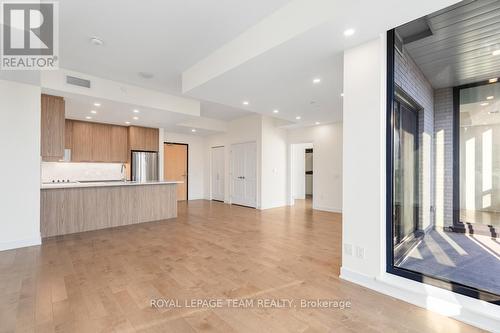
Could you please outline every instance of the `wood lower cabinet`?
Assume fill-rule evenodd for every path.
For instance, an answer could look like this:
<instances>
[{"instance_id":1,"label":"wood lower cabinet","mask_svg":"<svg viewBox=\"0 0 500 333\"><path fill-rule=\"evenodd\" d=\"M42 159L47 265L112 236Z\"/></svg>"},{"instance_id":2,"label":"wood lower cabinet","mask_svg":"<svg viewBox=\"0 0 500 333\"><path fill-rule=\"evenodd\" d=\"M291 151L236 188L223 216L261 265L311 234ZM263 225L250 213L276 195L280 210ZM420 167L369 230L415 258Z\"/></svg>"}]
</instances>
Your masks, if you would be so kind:
<instances>
[{"instance_id":1,"label":"wood lower cabinet","mask_svg":"<svg viewBox=\"0 0 500 333\"><path fill-rule=\"evenodd\" d=\"M150 151L159 152L159 130L155 128L148 128L144 127L130 126L129 129L129 144L130 150L146 151Z\"/></svg>"},{"instance_id":2,"label":"wood lower cabinet","mask_svg":"<svg viewBox=\"0 0 500 333\"><path fill-rule=\"evenodd\" d=\"M65 103L62 97L41 94L41 155L43 160L48 161L60 160L64 155L65 135Z\"/></svg>"},{"instance_id":3,"label":"wood lower cabinet","mask_svg":"<svg viewBox=\"0 0 500 333\"><path fill-rule=\"evenodd\" d=\"M67 128L71 128L72 136L66 141L71 140L72 158L72 162L103 162L126 163L128 159L128 131L127 127L72 120L67 120Z\"/></svg>"}]
</instances>

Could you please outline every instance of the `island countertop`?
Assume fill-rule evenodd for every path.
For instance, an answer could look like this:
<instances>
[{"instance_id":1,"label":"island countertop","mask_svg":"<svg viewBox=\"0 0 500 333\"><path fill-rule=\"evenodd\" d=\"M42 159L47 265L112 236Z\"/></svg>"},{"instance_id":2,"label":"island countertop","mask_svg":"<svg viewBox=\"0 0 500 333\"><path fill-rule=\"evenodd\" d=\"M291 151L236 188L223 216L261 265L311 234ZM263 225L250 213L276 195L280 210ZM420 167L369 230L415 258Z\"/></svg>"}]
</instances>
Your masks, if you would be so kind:
<instances>
[{"instance_id":1,"label":"island countertop","mask_svg":"<svg viewBox=\"0 0 500 333\"><path fill-rule=\"evenodd\" d=\"M69 182L41 183L41 190L52 189L60 189L75 188L98 187L126 186L156 185L173 184L177 184L184 183L181 181L150 181L146 182L124 181L84 181L80 182L76 181L77 182Z\"/></svg>"}]
</instances>

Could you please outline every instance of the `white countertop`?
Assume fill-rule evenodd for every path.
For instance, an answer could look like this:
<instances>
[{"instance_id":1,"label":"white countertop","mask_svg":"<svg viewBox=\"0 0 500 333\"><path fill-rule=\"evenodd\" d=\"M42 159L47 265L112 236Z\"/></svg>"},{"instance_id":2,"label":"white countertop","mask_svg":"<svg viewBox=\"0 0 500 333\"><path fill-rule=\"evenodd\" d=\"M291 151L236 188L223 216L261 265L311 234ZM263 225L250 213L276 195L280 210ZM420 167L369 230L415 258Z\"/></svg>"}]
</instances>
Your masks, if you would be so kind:
<instances>
[{"instance_id":1,"label":"white countertop","mask_svg":"<svg viewBox=\"0 0 500 333\"><path fill-rule=\"evenodd\" d=\"M101 182L98 181L94 182L80 182L58 183L41 183L41 189L54 189L73 188L96 187L126 186L154 185L175 184L179 184L184 182L180 181L154 181L144 182L122 181L117 181Z\"/></svg>"}]
</instances>

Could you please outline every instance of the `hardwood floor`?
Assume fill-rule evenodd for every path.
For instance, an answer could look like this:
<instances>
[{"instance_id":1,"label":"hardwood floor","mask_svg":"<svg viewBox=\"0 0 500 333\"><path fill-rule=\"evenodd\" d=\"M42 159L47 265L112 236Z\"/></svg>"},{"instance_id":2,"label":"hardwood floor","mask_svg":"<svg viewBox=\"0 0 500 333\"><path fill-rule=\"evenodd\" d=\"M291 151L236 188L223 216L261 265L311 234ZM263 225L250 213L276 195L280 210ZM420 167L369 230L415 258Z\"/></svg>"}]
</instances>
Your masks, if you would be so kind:
<instances>
[{"instance_id":1,"label":"hardwood floor","mask_svg":"<svg viewBox=\"0 0 500 333\"><path fill-rule=\"evenodd\" d=\"M0 252L0 332L308 332L474 332L478 330L454 320L422 309L339 279L341 256L341 215L311 210L309 203L300 202L293 208L280 208L262 211L207 201L192 201L179 203L179 215L177 219L89 232L48 239L40 246ZM287 308L185 308L156 308L151 306L151 299L186 299L322 299L351 300L351 309Z\"/></svg>"}]
</instances>

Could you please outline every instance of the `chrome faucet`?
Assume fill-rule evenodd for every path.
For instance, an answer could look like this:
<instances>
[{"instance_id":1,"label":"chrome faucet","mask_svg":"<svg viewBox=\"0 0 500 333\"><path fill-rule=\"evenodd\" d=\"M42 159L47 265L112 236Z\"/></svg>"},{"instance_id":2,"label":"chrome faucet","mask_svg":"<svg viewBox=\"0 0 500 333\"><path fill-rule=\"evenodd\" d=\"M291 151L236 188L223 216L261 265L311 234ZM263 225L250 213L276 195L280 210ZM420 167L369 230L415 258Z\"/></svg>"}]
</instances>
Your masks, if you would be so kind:
<instances>
[{"instance_id":1,"label":"chrome faucet","mask_svg":"<svg viewBox=\"0 0 500 333\"><path fill-rule=\"evenodd\" d=\"M122 181L126 181L126 176L124 172L126 170L126 166L125 163L122 163L121 168L121 172L120 170L122 178L121 179Z\"/></svg>"}]
</instances>

